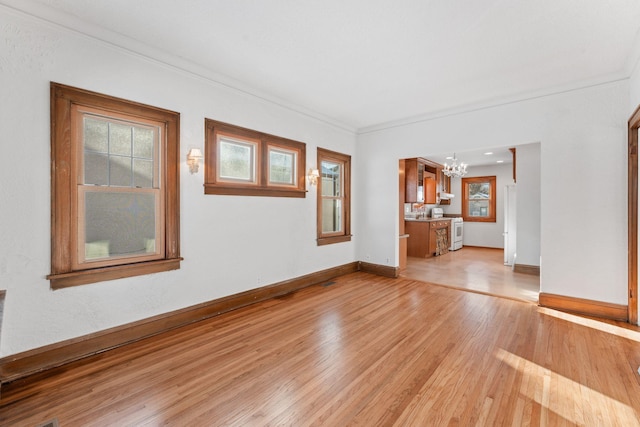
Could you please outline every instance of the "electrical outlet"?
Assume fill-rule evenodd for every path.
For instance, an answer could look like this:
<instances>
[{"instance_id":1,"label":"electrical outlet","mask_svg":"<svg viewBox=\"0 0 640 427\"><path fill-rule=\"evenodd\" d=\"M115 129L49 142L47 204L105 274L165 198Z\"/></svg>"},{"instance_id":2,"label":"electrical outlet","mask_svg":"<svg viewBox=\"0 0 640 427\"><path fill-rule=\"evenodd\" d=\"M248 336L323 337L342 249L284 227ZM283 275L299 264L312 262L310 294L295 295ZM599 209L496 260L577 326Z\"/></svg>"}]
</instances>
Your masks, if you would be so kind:
<instances>
[{"instance_id":1,"label":"electrical outlet","mask_svg":"<svg viewBox=\"0 0 640 427\"><path fill-rule=\"evenodd\" d=\"M390 258L386 258L386 264L389 264L390 260Z\"/></svg>"},{"instance_id":2,"label":"electrical outlet","mask_svg":"<svg viewBox=\"0 0 640 427\"><path fill-rule=\"evenodd\" d=\"M370 255L368 254L365 256L366 260L370 260Z\"/></svg>"}]
</instances>

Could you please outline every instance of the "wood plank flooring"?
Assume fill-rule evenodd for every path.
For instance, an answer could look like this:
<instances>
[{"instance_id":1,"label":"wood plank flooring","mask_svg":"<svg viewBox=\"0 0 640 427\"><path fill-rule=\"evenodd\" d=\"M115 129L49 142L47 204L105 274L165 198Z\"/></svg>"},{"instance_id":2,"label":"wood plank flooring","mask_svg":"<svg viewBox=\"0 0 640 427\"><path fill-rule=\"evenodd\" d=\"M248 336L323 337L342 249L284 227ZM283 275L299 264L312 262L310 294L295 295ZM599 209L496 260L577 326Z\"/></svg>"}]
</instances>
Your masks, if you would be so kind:
<instances>
[{"instance_id":1,"label":"wood plank flooring","mask_svg":"<svg viewBox=\"0 0 640 427\"><path fill-rule=\"evenodd\" d=\"M56 417L61 427L86 426L453 426L543 425L640 426L640 328L613 322L602 322L540 308L534 304L457 290L408 279L390 279L363 273L355 273L337 278L332 286L314 286L287 296L260 303L89 358L47 373L3 386L0 407L0 426L35 426Z\"/></svg>"},{"instance_id":2,"label":"wood plank flooring","mask_svg":"<svg viewBox=\"0 0 640 427\"><path fill-rule=\"evenodd\" d=\"M464 247L459 250L450 252L442 256L427 258L408 257L407 266L401 273L402 277L429 282L446 286L537 303L540 286L539 276L513 272L511 267L503 265L503 250L499 249L472 247Z\"/></svg>"}]
</instances>

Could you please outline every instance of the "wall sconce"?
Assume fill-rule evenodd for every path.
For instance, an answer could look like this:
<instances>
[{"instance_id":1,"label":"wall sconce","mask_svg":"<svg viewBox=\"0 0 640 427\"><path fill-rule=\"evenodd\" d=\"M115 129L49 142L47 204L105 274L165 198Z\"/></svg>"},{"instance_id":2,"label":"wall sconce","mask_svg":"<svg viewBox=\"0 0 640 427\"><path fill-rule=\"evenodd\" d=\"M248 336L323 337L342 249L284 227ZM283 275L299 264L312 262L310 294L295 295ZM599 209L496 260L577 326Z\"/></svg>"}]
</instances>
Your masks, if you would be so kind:
<instances>
[{"instance_id":1,"label":"wall sconce","mask_svg":"<svg viewBox=\"0 0 640 427\"><path fill-rule=\"evenodd\" d=\"M187 155L187 164L189 165L189 169L191 174L197 173L199 168L199 161L203 156L201 150L198 148L191 148Z\"/></svg>"},{"instance_id":2,"label":"wall sconce","mask_svg":"<svg viewBox=\"0 0 640 427\"><path fill-rule=\"evenodd\" d=\"M309 172L308 178L310 186L311 185L317 185L317 180L319 177L319 173L318 169L310 169Z\"/></svg>"}]
</instances>

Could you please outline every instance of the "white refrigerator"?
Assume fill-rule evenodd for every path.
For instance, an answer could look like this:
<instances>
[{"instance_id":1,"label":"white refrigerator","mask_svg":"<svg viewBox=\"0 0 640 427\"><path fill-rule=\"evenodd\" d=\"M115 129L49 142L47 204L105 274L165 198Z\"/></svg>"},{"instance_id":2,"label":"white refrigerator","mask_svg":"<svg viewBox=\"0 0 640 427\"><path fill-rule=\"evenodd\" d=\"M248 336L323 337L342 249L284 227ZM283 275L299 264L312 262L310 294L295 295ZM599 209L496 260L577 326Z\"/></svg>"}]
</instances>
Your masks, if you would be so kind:
<instances>
[{"instance_id":1,"label":"white refrigerator","mask_svg":"<svg viewBox=\"0 0 640 427\"><path fill-rule=\"evenodd\" d=\"M503 234L504 238L504 264L510 266L514 266L516 255L516 196L516 184L513 184L505 186L504 197L504 230Z\"/></svg>"}]
</instances>

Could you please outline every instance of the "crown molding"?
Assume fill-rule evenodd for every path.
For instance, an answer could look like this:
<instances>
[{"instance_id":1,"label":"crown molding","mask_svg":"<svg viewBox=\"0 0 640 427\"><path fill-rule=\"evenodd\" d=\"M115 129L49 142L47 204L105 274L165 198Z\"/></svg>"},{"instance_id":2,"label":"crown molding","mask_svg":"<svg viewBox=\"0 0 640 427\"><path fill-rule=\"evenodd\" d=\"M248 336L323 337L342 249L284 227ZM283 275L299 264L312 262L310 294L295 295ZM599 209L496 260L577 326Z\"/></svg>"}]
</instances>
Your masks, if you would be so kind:
<instances>
[{"instance_id":1,"label":"crown molding","mask_svg":"<svg viewBox=\"0 0 640 427\"><path fill-rule=\"evenodd\" d=\"M320 113L272 95L227 76L216 72L201 65L140 42L126 36L106 29L98 25L90 24L78 18L50 7L28 0L0 0L0 9L21 16L26 17L56 29L60 29L109 46L125 53L170 69L186 76L199 79L209 84L219 87L229 89L238 93L318 121L337 129L355 135L357 130L356 128Z\"/></svg>"}]
</instances>

